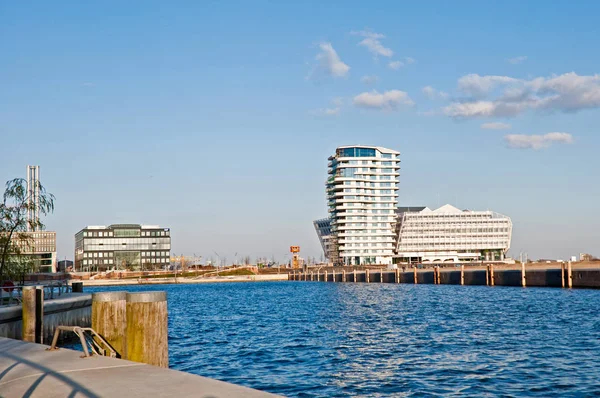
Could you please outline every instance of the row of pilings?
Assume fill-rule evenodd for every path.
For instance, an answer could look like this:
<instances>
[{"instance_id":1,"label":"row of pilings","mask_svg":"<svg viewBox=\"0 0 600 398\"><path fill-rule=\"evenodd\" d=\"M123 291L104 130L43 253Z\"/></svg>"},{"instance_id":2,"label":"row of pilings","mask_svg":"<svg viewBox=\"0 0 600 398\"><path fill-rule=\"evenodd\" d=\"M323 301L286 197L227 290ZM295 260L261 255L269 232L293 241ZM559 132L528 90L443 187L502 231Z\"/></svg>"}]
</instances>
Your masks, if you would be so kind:
<instances>
[{"instance_id":1,"label":"row of pilings","mask_svg":"<svg viewBox=\"0 0 600 398\"><path fill-rule=\"evenodd\" d=\"M406 270L397 269L393 270L377 269L354 270L293 272L289 274L289 280L296 281L350 282L377 283L432 284L476 285L501 286L582 288L600 288L600 269L573 269L571 262L554 269L528 269L523 263L520 269L499 269L493 265L489 265L484 269L470 269L462 265L457 269L443 269L439 267L424 269L413 268Z\"/></svg>"}]
</instances>

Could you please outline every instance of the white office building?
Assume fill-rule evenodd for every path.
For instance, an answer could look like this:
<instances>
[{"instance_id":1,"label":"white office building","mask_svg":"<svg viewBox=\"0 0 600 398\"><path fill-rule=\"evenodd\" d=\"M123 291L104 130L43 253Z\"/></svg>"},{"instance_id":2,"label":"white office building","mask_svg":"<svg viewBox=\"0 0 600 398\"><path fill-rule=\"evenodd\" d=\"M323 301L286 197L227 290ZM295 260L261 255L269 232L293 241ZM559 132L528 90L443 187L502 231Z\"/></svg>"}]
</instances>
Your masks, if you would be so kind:
<instances>
[{"instance_id":1,"label":"white office building","mask_svg":"<svg viewBox=\"0 0 600 398\"><path fill-rule=\"evenodd\" d=\"M512 223L509 217L490 211L480 211L460 210L450 205L445 205L433 211L427 207L413 208L398 208L398 212L396 257L398 262L423 263L458 263L478 261L492 262L497 261L504 261L506 254L510 247L512 231Z\"/></svg>"},{"instance_id":2,"label":"white office building","mask_svg":"<svg viewBox=\"0 0 600 398\"><path fill-rule=\"evenodd\" d=\"M326 183L331 234L327 239L327 258L331 263L348 265L379 264L391 264L395 248L395 227L400 165L399 152L380 147L356 145L339 147L334 155L329 158L329 177Z\"/></svg>"}]
</instances>

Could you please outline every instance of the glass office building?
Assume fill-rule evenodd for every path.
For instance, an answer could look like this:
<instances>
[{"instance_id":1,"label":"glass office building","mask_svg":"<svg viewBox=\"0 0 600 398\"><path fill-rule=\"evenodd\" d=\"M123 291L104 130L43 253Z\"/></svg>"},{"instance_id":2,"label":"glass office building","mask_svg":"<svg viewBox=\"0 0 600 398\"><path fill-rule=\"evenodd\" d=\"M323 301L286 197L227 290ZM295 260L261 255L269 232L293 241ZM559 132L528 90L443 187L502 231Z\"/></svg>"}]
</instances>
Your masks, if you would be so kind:
<instances>
[{"instance_id":1,"label":"glass office building","mask_svg":"<svg viewBox=\"0 0 600 398\"><path fill-rule=\"evenodd\" d=\"M106 226L88 226L75 235L75 271L93 272L115 270L127 270L132 271L169 269L170 264L170 256L171 244L170 229L152 225L122 224L117 224Z\"/></svg>"}]
</instances>

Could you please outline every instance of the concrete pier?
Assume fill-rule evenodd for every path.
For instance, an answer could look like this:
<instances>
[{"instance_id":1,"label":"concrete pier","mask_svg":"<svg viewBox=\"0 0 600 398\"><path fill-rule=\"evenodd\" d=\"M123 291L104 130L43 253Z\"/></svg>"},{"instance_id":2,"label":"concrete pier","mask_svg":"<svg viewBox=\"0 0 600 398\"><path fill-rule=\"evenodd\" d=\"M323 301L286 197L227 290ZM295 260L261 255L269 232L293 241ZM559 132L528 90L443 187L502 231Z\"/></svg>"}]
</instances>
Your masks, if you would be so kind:
<instances>
[{"instance_id":1,"label":"concrete pier","mask_svg":"<svg viewBox=\"0 0 600 398\"><path fill-rule=\"evenodd\" d=\"M244 397L249 398L276 397L268 393L182 372L114 358L102 357L81 358L81 352L65 349L54 351L47 351L48 346L4 338L0 338L0 396L6 398L29 397L86 397L90 398L111 397L143 398L148 397Z\"/></svg>"},{"instance_id":2,"label":"concrete pier","mask_svg":"<svg viewBox=\"0 0 600 398\"><path fill-rule=\"evenodd\" d=\"M493 265L480 269L476 268L472 269L463 265L459 268L451 268L443 269L439 267L424 269L413 268L405 270L366 269L362 270L353 269L336 274L333 271L332 276L341 275L340 281L371 283L375 282L382 283L427 284L442 284L496 286L585 288L600 288L600 268L589 268L575 269L570 263L560 268L533 268L521 267L510 269L499 269ZM313 280L330 280L321 275L328 275L325 270L316 274ZM297 280L306 280L306 274L301 274Z\"/></svg>"}]
</instances>

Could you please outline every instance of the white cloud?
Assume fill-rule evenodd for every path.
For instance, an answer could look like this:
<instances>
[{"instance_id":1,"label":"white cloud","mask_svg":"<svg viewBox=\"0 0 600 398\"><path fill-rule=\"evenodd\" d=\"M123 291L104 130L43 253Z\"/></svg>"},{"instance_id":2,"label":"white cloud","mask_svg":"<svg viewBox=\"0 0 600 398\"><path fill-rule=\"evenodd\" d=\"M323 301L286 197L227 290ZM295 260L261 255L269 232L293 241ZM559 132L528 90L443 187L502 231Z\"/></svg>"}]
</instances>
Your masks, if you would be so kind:
<instances>
[{"instance_id":1,"label":"white cloud","mask_svg":"<svg viewBox=\"0 0 600 398\"><path fill-rule=\"evenodd\" d=\"M324 42L319 44L320 51L315 58L318 63L313 69L309 76L309 79L317 80L324 77L330 77L337 78L346 76L351 68L348 65L341 61L340 57L330 43Z\"/></svg>"},{"instance_id":2,"label":"white cloud","mask_svg":"<svg viewBox=\"0 0 600 398\"><path fill-rule=\"evenodd\" d=\"M309 113L312 115L329 117L338 116L341 112L341 108L339 107L335 107L331 108L322 108L310 111Z\"/></svg>"},{"instance_id":3,"label":"white cloud","mask_svg":"<svg viewBox=\"0 0 600 398\"><path fill-rule=\"evenodd\" d=\"M331 101L332 106L311 111L309 113L319 116L337 116L340 114L345 101L343 97L334 97Z\"/></svg>"},{"instance_id":4,"label":"white cloud","mask_svg":"<svg viewBox=\"0 0 600 398\"><path fill-rule=\"evenodd\" d=\"M484 123L479 126L483 129L496 130L503 130L510 129L512 126L510 124L499 122L492 122L488 123Z\"/></svg>"},{"instance_id":5,"label":"white cloud","mask_svg":"<svg viewBox=\"0 0 600 398\"><path fill-rule=\"evenodd\" d=\"M367 30L364 30L360 31L351 31L350 34L365 37L377 39L380 39L385 38L385 35L377 33Z\"/></svg>"},{"instance_id":6,"label":"white cloud","mask_svg":"<svg viewBox=\"0 0 600 398\"><path fill-rule=\"evenodd\" d=\"M491 75L485 76L481 76L477 74L469 74L458 79L458 90L468 95L476 97L481 97L486 95L493 89L502 84L517 83L520 80L504 76L495 76Z\"/></svg>"},{"instance_id":7,"label":"white cloud","mask_svg":"<svg viewBox=\"0 0 600 398\"><path fill-rule=\"evenodd\" d=\"M338 107L342 106L344 103L344 98L340 97L336 97L331 100L332 104L333 104Z\"/></svg>"},{"instance_id":8,"label":"white cloud","mask_svg":"<svg viewBox=\"0 0 600 398\"><path fill-rule=\"evenodd\" d=\"M398 90L392 90L381 93L375 91L362 93L354 97L353 104L358 107L373 109L381 109L390 110L397 109L400 105L406 105L411 106L415 104L406 92Z\"/></svg>"},{"instance_id":9,"label":"white cloud","mask_svg":"<svg viewBox=\"0 0 600 398\"><path fill-rule=\"evenodd\" d=\"M381 39L385 38L385 35L365 30L357 32L351 32L351 34L361 36L365 38L357 44L365 47L377 57L378 56L390 57L393 55L393 51L391 49L384 46L383 45L380 40Z\"/></svg>"},{"instance_id":10,"label":"white cloud","mask_svg":"<svg viewBox=\"0 0 600 398\"><path fill-rule=\"evenodd\" d=\"M359 45L364 46L372 53L377 56L380 55L386 57L390 57L393 55L393 51L390 48L384 47L378 39L367 37L360 42Z\"/></svg>"},{"instance_id":11,"label":"white cloud","mask_svg":"<svg viewBox=\"0 0 600 398\"><path fill-rule=\"evenodd\" d=\"M573 138L571 134L562 132L554 132L541 135L529 135L509 134L504 137L509 148L532 149L536 150L548 147L554 143L560 143L569 144L573 142Z\"/></svg>"},{"instance_id":12,"label":"white cloud","mask_svg":"<svg viewBox=\"0 0 600 398\"><path fill-rule=\"evenodd\" d=\"M405 63L408 64L412 64L416 62L416 60L414 58L410 57L405 57L404 60L405 58Z\"/></svg>"},{"instance_id":13,"label":"white cloud","mask_svg":"<svg viewBox=\"0 0 600 398\"><path fill-rule=\"evenodd\" d=\"M507 59L507 62L514 65L519 64L527 60L528 57L526 56L518 56L516 57Z\"/></svg>"},{"instance_id":14,"label":"white cloud","mask_svg":"<svg viewBox=\"0 0 600 398\"><path fill-rule=\"evenodd\" d=\"M366 75L361 78L361 82L365 84L370 85L377 83L378 79L379 80L378 76L374 75Z\"/></svg>"},{"instance_id":15,"label":"white cloud","mask_svg":"<svg viewBox=\"0 0 600 398\"><path fill-rule=\"evenodd\" d=\"M514 116L529 110L576 112L584 109L595 108L600 108L600 75L581 76L571 72L559 76L555 75L547 78L541 77L530 80L517 79L505 76L490 76L468 75L460 78L458 82L458 89L471 97L465 100L453 102L442 110L448 116L459 118L488 117L503 117Z\"/></svg>"},{"instance_id":16,"label":"white cloud","mask_svg":"<svg viewBox=\"0 0 600 398\"><path fill-rule=\"evenodd\" d=\"M404 66L404 63L400 61L392 61L388 63L388 67L393 70L398 70Z\"/></svg>"},{"instance_id":17,"label":"white cloud","mask_svg":"<svg viewBox=\"0 0 600 398\"><path fill-rule=\"evenodd\" d=\"M328 116L336 116L340 114L341 108L337 107L335 108L326 108L322 109L322 114Z\"/></svg>"},{"instance_id":18,"label":"white cloud","mask_svg":"<svg viewBox=\"0 0 600 398\"><path fill-rule=\"evenodd\" d=\"M422 92L430 99L434 100L435 99L446 99L449 97L448 93L441 91L436 90L436 89L431 86L426 86L422 88Z\"/></svg>"}]
</instances>

